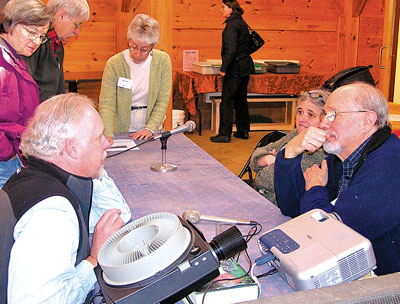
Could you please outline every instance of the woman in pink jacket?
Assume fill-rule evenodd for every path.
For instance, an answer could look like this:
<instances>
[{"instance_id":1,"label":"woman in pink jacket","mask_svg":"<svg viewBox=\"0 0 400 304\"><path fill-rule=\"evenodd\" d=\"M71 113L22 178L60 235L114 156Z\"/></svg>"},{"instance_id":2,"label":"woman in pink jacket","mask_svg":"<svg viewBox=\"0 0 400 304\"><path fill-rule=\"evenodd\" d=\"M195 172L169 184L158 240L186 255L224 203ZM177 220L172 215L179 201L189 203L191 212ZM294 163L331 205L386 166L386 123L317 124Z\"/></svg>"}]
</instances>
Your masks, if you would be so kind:
<instances>
[{"instance_id":1,"label":"woman in pink jacket","mask_svg":"<svg viewBox=\"0 0 400 304\"><path fill-rule=\"evenodd\" d=\"M38 0L12 0L7 3L0 16L0 189L8 179L21 165L22 160L19 149L20 139L29 119L32 115L39 102L39 94L38 87L28 71L26 65L19 55L31 56L41 44L46 41L45 35L49 27L49 22L51 17L45 5Z\"/></svg>"}]
</instances>

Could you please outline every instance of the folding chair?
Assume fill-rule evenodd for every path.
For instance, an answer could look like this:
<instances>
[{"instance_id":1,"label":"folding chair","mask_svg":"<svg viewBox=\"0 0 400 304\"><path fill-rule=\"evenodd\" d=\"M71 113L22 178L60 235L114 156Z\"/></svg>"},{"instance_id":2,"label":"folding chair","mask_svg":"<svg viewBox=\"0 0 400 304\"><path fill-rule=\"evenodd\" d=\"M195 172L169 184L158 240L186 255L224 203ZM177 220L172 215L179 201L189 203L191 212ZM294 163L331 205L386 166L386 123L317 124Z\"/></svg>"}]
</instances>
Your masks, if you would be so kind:
<instances>
[{"instance_id":1,"label":"folding chair","mask_svg":"<svg viewBox=\"0 0 400 304\"><path fill-rule=\"evenodd\" d=\"M272 131L264 136L257 144L253 150L252 154L257 148L265 146L270 143L276 141L280 139L284 136L288 134L282 131ZM241 179L248 184L253 188L254 188L254 182L253 175L252 171L250 167L251 154L243 168L238 176ZM243 177L247 172L248 174L248 179L243 179Z\"/></svg>"}]
</instances>

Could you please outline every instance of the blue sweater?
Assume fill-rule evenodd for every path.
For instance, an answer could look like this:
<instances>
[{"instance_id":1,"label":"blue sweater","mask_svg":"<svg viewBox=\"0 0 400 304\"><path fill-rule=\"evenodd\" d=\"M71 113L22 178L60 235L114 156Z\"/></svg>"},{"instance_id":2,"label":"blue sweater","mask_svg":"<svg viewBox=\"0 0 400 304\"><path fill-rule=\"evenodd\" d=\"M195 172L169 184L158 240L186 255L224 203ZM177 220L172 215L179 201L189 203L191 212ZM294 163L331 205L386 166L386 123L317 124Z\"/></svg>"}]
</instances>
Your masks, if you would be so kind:
<instances>
[{"instance_id":1,"label":"blue sweater","mask_svg":"<svg viewBox=\"0 0 400 304\"><path fill-rule=\"evenodd\" d=\"M284 159L284 150L279 153L275 163L275 186L279 208L283 214L293 217L313 209L319 208L327 212L336 212L341 218L344 223L370 240L373 246L377 262L376 274L381 275L400 271L400 141L393 133L383 144L373 151L367 154L363 164L350 180L349 187L338 196L334 207L330 202L336 198L338 189L337 182L342 175L342 164L333 154L327 157L329 176L326 187L315 186L305 192L305 180L300 166L301 156L291 159Z\"/></svg>"}]
</instances>

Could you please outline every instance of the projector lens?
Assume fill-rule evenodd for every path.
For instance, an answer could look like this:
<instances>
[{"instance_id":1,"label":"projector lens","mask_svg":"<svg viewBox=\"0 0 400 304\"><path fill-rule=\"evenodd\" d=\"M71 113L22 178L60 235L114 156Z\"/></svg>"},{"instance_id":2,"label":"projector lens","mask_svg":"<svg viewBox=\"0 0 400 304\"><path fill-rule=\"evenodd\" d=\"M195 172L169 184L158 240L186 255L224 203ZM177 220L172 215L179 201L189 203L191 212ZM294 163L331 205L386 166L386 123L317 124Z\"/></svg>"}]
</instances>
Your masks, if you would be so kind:
<instances>
[{"instance_id":1,"label":"projector lens","mask_svg":"<svg viewBox=\"0 0 400 304\"><path fill-rule=\"evenodd\" d=\"M234 256L247 248L247 244L238 228L236 226L232 226L232 227L221 233L213 238L213 240L209 243L212 248L219 259L220 260L225 260L230 258Z\"/></svg>"}]
</instances>

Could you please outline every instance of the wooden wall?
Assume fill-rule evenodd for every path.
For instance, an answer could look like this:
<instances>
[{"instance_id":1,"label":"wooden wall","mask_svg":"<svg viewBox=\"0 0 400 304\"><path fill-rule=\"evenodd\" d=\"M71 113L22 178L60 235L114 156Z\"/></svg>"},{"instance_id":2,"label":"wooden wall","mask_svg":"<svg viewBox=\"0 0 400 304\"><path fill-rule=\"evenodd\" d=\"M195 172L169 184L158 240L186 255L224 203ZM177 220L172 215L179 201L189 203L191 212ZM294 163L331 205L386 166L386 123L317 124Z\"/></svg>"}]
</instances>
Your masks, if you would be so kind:
<instances>
[{"instance_id":1,"label":"wooden wall","mask_svg":"<svg viewBox=\"0 0 400 304\"><path fill-rule=\"evenodd\" d=\"M329 75L335 71L336 65L337 25L338 16L337 12L329 0L310 1L306 0L254 0L244 2L242 6L245 12L243 16L247 23L263 37L267 44L253 55L253 59L299 59L302 65L302 70ZM173 61L174 67L179 69L182 65L182 50L187 49L199 49L201 61L208 58L220 58L221 35L224 25L222 24L224 20L219 11L221 4L221 0L204 1L196 0L182 1L174 5L174 36Z\"/></svg>"},{"instance_id":2,"label":"wooden wall","mask_svg":"<svg viewBox=\"0 0 400 304\"><path fill-rule=\"evenodd\" d=\"M358 65L374 65L373 74L376 81L380 79L380 70L378 66L379 50L382 44L385 9L386 0L242 0L240 2L245 11L244 18L252 28L256 29L266 41L265 46L253 55L253 59L296 59L301 62L301 70L324 75L325 79L345 68ZM199 49L200 60L220 58L221 36L224 20L219 12L222 0L88 0L91 10L91 19L82 26L79 37L72 39L66 47L65 63L66 79L83 78L100 79L106 60L112 55L126 47L126 29L132 17L137 13L148 13L160 21L162 34L159 46L170 54L174 71L182 69L182 60L183 50Z\"/></svg>"}]
</instances>

